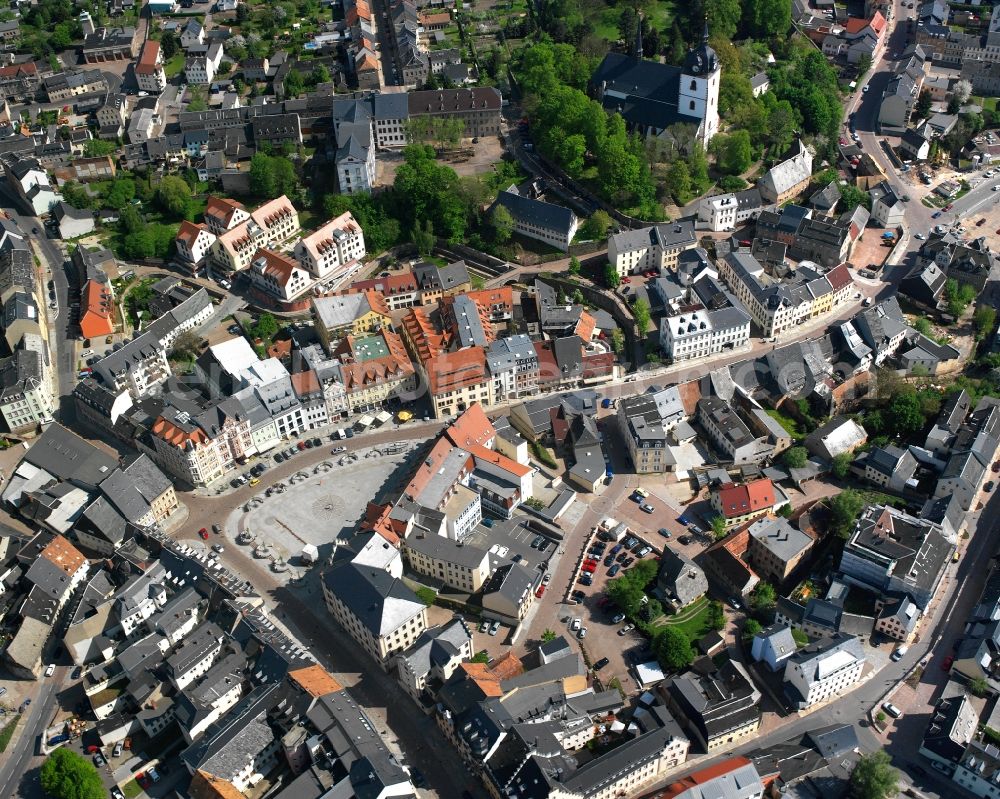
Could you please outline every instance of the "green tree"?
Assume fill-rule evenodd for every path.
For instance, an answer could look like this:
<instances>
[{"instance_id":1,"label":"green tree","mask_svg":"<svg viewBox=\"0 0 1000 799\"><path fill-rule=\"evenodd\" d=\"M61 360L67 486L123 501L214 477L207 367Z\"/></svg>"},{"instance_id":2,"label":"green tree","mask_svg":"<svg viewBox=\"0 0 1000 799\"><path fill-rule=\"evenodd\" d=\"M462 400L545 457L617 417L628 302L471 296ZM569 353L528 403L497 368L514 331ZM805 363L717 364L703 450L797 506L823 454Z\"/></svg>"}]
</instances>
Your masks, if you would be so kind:
<instances>
[{"instance_id":1,"label":"green tree","mask_svg":"<svg viewBox=\"0 0 1000 799\"><path fill-rule=\"evenodd\" d=\"M299 96L305 90L305 81L301 73L292 68L286 75L284 81L284 89L286 97L293 99Z\"/></svg>"},{"instance_id":2,"label":"green tree","mask_svg":"<svg viewBox=\"0 0 1000 799\"><path fill-rule=\"evenodd\" d=\"M631 569L626 572L620 577L610 580L607 585L607 593L617 606L630 617L634 617L639 611L646 597L646 588L656 575L657 565L655 561L640 561Z\"/></svg>"},{"instance_id":3,"label":"green tree","mask_svg":"<svg viewBox=\"0 0 1000 799\"><path fill-rule=\"evenodd\" d=\"M541 634L540 638L543 643L547 643L555 639L558 635L552 629L546 628Z\"/></svg>"},{"instance_id":4,"label":"green tree","mask_svg":"<svg viewBox=\"0 0 1000 799\"><path fill-rule=\"evenodd\" d=\"M187 92L187 105L185 110L190 111L204 111L208 109L208 105L205 91L203 87L199 85L193 85L188 87Z\"/></svg>"},{"instance_id":5,"label":"green tree","mask_svg":"<svg viewBox=\"0 0 1000 799\"><path fill-rule=\"evenodd\" d=\"M585 304L585 298L581 289L577 287L574 291L572 295L572 300L574 304L581 305Z\"/></svg>"},{"instance_id":6,"label":"green tree","mask_svg":"<svg viewBox=\"0 0 1000 799\"><path fill-rule=\"evenodd\" d=\"M682 160L678 160L670 167L665 178L665 187L667 191L674 199L677 204L683 205L690 201L692 194L692 184L690 172L686 163Z\"/></svg>"},{"instance_id":7,"label":"green tree","mask_svg":"<svg viewBox=\"0 0 1000 799\"><path fill-rule=\"evenodd\" d=\"M584 223L582 227L581 234L585 239L596 240L604 239L612 225L613 221L608 213L602 209L597 209Z\"/></svg>"},{"instance_id":8,"label":"green tree","mask_svg":"<svg viewBox=\"0 0 1000 799\"><path fill-rule=\"evenodd\" d=\"M667 37L666 56L668 63L678 66L682 64L686 55L687 47L681 30L676 19L674 19Z\"/></svg>"},{"instance_id":9,"label":"green tree","mask_svg":"<svg viewBox=\"0 0 1000 799\"><path fill-rule=\"evenodd\" d=\"M614 265L608 262L605 267L604 274L605 282L608 287L612 289L617 289L621 282L620 276Z\"/></svg>"},{"instance_id":10,"label":"green tree","mask_svg":"<svg viewBox=\"0 0 1000 799\"><path fill-rule=\"evenodd\" d=\"M694 658L694 652L688 637L674 626L665 626L657 633L653 644L655 653L660 663L664 668L674 671L678 671L687 667L691 664Z\"/></svg>"},{"instance_id":11,"label":"green tree","mask_svg":"<svg viewBox=\"0 0 1000 799\"><path fill-rule=\"evenodd\" d=\"M990 335L996 325L996 311L992 306L986 305L979 305L976 310L973 318L976 331L976 339L981 340Z\"/></svg>"},{"instance_id":12,"label":"green tree","mask_svg":"<svg viewBox=\"0 0 1000 799\"><path fill-rule=\"evenodd\" d=\"M165 31L161 34L159 43L163 58L167 61L177 53L179 45L177 39L172 31Z\"/></svg>"},{"instance_id":13,"label":"green tree","mask_svg":"<svg viewBox=\"0 0 1000 799\"><path fill-rule=\"evenodd\" d=\"M872 66L872 60L870 55L863 53L857 64L857 79L860 81L868 72Z\"/></svg>"},{"instance_id":14,"label":"green tree","mask_svg":"<svg viewBox=\"0 0 1000 799\"><path fill-rule=\"evenodd\" d=\"M717 601L710 601L707 616L707 623L713 630L718 631L725 629L726 623L725 615L722 603Z\"/></svg>"},{"instance_id":15,"label":"green tree","mask_svg":"<svg viewBox=\"0 0 1000 799\"><path fill-rule=\"evenodd\" d=\"M984 697L988 695L989 691L989 685L986 679L979 677L969 680L968 685L969 691L974 695L978 697Z\"/></svg>"},{"instance_id":16,"label":"green tree","mask_svg":"<svg viewBox=\"0 0 1000 799\"><path fill-rule=\"evenodd\" d=\"M762 625L756 619L750 618L744 622L742 635L745 640L751 639L763 630Z\"/></svg>"},{"instance_id":17,"label":"green tree","mask_svg":"<svg viewBox=\"0 0 1000 799\"><path fill-rule=\"evenodd\" d=\"M856 186L849 184L840 186L842 208L846 211L852 210L858 206L863 206L870 209L871 205L871 199L869 194Z\"/></svg>"},{"instance_id":18,"label":"green tree","mask_svg":"<svg viewBox=\"0 0 1000 799\"><path fill-rule=\"evenodd\" d=\"M759 612L766 612L771 610L776 604L776 592L774 587L769 583L762 582L758 584L753 593L751 599L752 604L755 610Z\"/></svg>"},{"instance_id":19,"label":"green tree","mask_svg":"<svg viewBox=\"0 0 1000 799\"><path fill-rule=\"evenodd\" d=\"M271 341L278 331L279 327L277 320L272 314L266 312L261 314L253 329L254 336L265 342Z\"/></svg>"},{"instance_id":20,"label":"green tree","mask_svg":"<svg viewBox=\"0 0 1000 799\"><path fill-rule=\"evenodd\" d=\"M808 460L808 451L805 447L797 446L789 449L784 452L782 459L785 465L791 468L801 468L805 466Z\"/></svg>"},{"instance_id":21,"label":"green tree","mask_svg":"<svg viewBox=\"0 0 1000 799\"><path fill-rule=\"evenodd\" d=\"M713 37L731 41L736 35L743 12L740 0L703 0L705 13Z\"/></svg>"},{"instance_id":22,"label":"green tree","mask_svg":"<svg viewBox=\"0 0 1000 799\"><path fill-rule=\"evenodd\" d=\"M719 156L719 168L730 175L739 175L748 170L752 163L752 149L749 131L744 130L736 130L726 137Z\"/></svg>"},{"instance_id":23,"label":"green tree","mask_svg":"<svg viewBox=\"0 0 1000 799\"><path fill-rule=\"evenodd\" d=\"M917 432L925 425L920 399L914 390L897 393L892 399L883 413L883 417L895 432L905 437Z\"/></svg>"},{"instance_id":24,"label":"green tree","mask_svg":"<svg viewBox=\"0 0 1000 799\"><path fill-rule=\"evenodd\" d=\"M618 328L612 329L611 340L612 348L615 354L619 356L623 354L625 347L625 340L624 333Z\"/></svg>"},{"instance_id":25,"label":"green tree","mask_svg":"<svg viewBox=\"0 0 1000 799\"><path fill-rule=\"evenodd\" d=\"M104 202L107 206L116 210L121 211L130 204L136 193L136 186L134 181L128 178L116 178L104 198Z\"/></svg>"},{"instance_id":26,"label":"green tree","mask_svg":"<svg viewBox=\"0 0 1000 799\"><path fill-rule=\"evenodd\" d=\"M92 763L80 755L66 748L58 748L47 758L40 771L40 784L45 793L55 799L103 799L106 794L100 775Z\"/></svg>"},{"instance_id":27,"label":"green tree","mask_svg":"<svg viewBox=\"0 0 1000 799\"><path fill-rule=\"evenodd\" d=\"M505 244L510 240L514 230L515 224L514 220L507 208L503 205L497 204L491 213L490 217L490 222L492 226L495 240L501 244Z\"/></svg>"},{"instance_id":28,"label":"green tree","mask_svg":"<svg viewBox=\"0 0 1000 799\"><path fill-rule=\"evenodd\" d=\"M438 234L450 241L459 241L464 237L468 219L468 212L459 190L459 179L454 170L437 162L432 148L422 145L410 145L404 149L404 162L397 169L393 187L393 200L398 212L397 216L404 225L412 227L422 220L434 220Z\"/></svg>"},{"instance_id":29,"label":"green tree","mask_svg":"<svg viewBox=\"0 0 1000 799\"><path fill-rule=\"evenodd\" d=\"M856 799L890 799L898 794L898 772L892 767L890 756L883 750L878 750L860 758L851 774L850 780L851 792Z\"/></svg>"},{"instance_id":30,"label":"green tree","mask_svg":"<svg viewBox=\"0 0 1000 799\"><path fill-rule=\"evenodd\" d=\"M932 105L932 97L929 89L923 89L919 94L914 109L914 115L916 120L926 119L931 111Z\"/></svg>"},{"instance_id":31,"label":"green tree","mask_svg":"<svg viewBox=\"0 0 1000 799\"><path fill-rule=\"evenodd\" d=\"M310 75L310 83L314 86L323 83L328 83L331 79L331 74L325 64L320 63L314 67Z\"/></svg>"},{"instance_id":32,"label":"green tree","mask_svg":"<svg viewBox=\"0 0 1000 799\"><path fill-rule=\"evenodd\" d=\"M848 475L853 456L851 452L845 452L834 456L831 467L832 474L839 479L844 479Z\"/></svg>"},{"instance_id":33,"label":"green tree","mask_svg":"<svg viewBox=\"0 0 1000 799\"><path fill-rule=\"evenodd\" d=\"M725 518L721 515L715 515L711 521L711 525L714 538L718 540L725 537L728 533Z\"/></svg>"},{"instance_id":34,"label":"green tree","mask_svg":"<svg viewBox=\"0 0 1000 799\"><path fill-rule=\"evenodd\" d=\"M858 492L852 489L847 489L831 497L828 502L831 513L831 531L841 538L847 539L853 529L854 525L865 505L864 497Z\"/></svg>"},{"instance_id":35,"label":"green tree","mask_svg":"<svg viewBox=\"0 0 1000 799\"><path fill-rule=\"evenodd\" d=\"M431 219L427 219L423 224L417 223L414 227L411 233L411 238L419 253L425 257L429 255L433 249L436 242L436 237Z\"/></svg>"},{"instance_id":36,"label":"green tree","mask_svg":"<svg viewBox=\"0 0 1000 799\"><path fill-rule=\"evenodd\" d=\"M160 179L156 193L157 202L163 210L175 217L183 218L187 215L192 196L190 186L181 177L174 175L165 175Z\"/></svg>"},{"instance_id":37,"label":"green tree","mask_svg":"<svg viewBox=\"0 0 1000 799\"><path fill-rule=\"evenodd\" d=\"M651 312L649 304L644 298L639 298L632 304L631 309L635 318L640 335L645 335L651 320Z\"/></svg>"},{"instance_id":38,"label":"green tree","mask_svg":"<svg viewBox=\"0 0 1000 799\"><path fill-rule=\"evenodd\" d=\"M568 274L575 276L580 275L582 267L579 259L575 256L571 256L568 265L567 270Z\"/></svg>"}]
</instances>

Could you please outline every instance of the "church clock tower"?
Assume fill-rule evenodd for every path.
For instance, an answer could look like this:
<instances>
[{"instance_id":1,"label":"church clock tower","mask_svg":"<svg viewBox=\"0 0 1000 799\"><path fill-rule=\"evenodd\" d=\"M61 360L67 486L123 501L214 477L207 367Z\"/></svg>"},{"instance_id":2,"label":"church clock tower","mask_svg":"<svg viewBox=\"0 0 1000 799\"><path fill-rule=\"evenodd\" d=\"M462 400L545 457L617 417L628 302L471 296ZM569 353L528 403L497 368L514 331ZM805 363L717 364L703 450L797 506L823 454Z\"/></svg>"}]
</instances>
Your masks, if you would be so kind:
<instances>
[{"instance_id":1,"label":"church clock tower","mask_svg":"<svg viewBox=\"0 0 1000 799\"><path fill-rule=\"evenodd\" d=\"M721 76L721 70L717 54L708 44L709 36L708 26L706 21L702 42L699 46L689 51L685 59L680 79L678 102L678 110L680 114L693 118L692 122L701 123L700 138L706 149L709 142L719 129L718 100Z\"/></svg>"}]
</instances>

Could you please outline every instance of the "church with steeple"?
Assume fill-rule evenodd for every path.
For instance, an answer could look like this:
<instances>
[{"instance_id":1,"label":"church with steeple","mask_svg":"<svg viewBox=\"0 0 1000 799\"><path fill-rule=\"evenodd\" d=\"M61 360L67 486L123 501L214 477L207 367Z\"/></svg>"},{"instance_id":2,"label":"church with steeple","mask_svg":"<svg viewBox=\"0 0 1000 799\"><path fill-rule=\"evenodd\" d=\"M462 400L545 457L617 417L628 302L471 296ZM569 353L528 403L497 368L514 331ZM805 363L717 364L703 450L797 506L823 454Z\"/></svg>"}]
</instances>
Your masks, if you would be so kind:
<instances>
[{"instance_id":1,"label":"church with steeple","mask_svg":"<svg viewBox=\"0 0 1000 799\"><path fill-rule=\"evenodd\" d=\"M612 52L607 54L591 79L592 90L607 111L620 113L630 130L636 130L647 136L659 136L670 126L680 123L697 125L699 138L705 146L719 130L718 101L721 76L721 69L717 55L708 43L709 34L707 21L701 43L687 53L683 65L678 67L642 58L641 22L634 52L630 54Z\"/></svg>"}]
</instances>

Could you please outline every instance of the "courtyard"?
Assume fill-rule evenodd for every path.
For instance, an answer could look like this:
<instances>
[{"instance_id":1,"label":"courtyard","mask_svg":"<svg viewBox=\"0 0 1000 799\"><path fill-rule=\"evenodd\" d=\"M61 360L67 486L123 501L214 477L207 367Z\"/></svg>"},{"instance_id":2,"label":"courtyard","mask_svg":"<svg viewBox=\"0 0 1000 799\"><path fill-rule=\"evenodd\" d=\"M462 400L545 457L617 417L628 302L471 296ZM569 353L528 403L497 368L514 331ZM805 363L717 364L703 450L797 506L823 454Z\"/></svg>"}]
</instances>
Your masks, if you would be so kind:
<instances>
[{"instance_id":1,"label":"courtyard","mask_svg":"<svg viewBox=\"0 0 1000 799\"><path fill-rule=\"evenodd\" d=\"M284 574L295 577L294 568L307 566L299 556L306 545L316 546L321 561L330 557L335 539L352 533L363 516L368 502L400 484L410 468L401 468L407 460L406 451L394 455L376 454L377 450L362 450L356 458L348 456L332 456L319 464L302 469L269 489L270 495L261 494L231 513L226 526L228 545L237 547L237 536L246 529L254 535L254 542L246 546L266 545L268 552L254 556L287 563L293 568Z\"/></svg>"}]
</instances>

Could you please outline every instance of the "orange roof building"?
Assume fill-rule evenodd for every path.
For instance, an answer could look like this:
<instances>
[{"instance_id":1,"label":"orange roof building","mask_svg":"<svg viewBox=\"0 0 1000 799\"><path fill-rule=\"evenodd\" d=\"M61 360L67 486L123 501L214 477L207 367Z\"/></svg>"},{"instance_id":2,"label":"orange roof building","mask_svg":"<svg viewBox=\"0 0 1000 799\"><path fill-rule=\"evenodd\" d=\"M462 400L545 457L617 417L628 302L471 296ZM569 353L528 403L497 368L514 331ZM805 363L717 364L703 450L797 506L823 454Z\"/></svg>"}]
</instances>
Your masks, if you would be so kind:
<instances>
[{"instance_id":1,"label":"orange roof building","mask_svg":"<svg viewBox=\"0 0 1000 799\"><path fill-rule=\"evenodd\" d=\"M492 379L487 367L485 351L482 347L475 346L453 352L443 353L431 359L424 364L436 418L443 418L463 411L475 402L492 405L494 401Z\"/></svg>"},{"instance_id":2,"label":"orange roof building","mask_svg":"<svg viewBox=\"0 0 1000 799\"><path fill-rule=\"evenodd\" d=\"M475 402L450 425L444 432L448 439L457 446L467 449L476 446L491 448L496 436L496 430L484 411L480 403Z\"/></svg>"},{"instance_id":3,"label":"orange roof building","mask_svg":"<svg viewBox=\"0 0 1000 799\"><path fill-rule=\"evenodd\" d=\"M218 237L247 220L251 217L243 205L237 201L226 198L210 196L207 201L204 220L210 231Z\"/></svg>"},{"instance_id":4,"label":"orange roof building","mask_svg":"<svg viewBox=\"0 0 1000 799\"><path fill-rule=\"evenodd\" d=\"M289 672L289 678L291 682L313 697L318 698L344 689L335 678L319 664L297 669Z\"/></svg>"},{"instance_id":5,"label":"orange roof building","mask_svg":"<svg viewBox=\"0 0 1000 799\"><path fill-rule=\"evenodd\" d=\"M87 563L86 557L67 539L60 535L56 535L41 552L40 556L64 573L69 577L76 575Z\"/></svg>"},{"instance_id":6,"label":"orange roof building","mask_svg":"<svg viewBox=\"0 0 1000 799\"><path fill-rule=\"evenodd\" d=\"M114 332L113 317L113 296L110 288L95 280L89 280L84 287L81 296L80 330L82 338L91 339L110 335Z\"/></svg>"},{"instance_id":7,"label":"orange roof building","mask_svg":"<svg viewBox=\"0 0 1000 799\"><path fill-rule=\"evenodd\" d=\"M729 484L722 486L712 493L711 505L725 520L727 528L743 524L773 511L777 504L775 487L769 478L762 478L740 485Z\"/></svg>"},{"instance_id":8,"label":"orange roof building","mask_svg":"<svg viewBox=\"0 0 1000 799\"><path fill-rule=\"evenodd\" d=\"M408 348L414 357L423 364L425 364L446 350L450 342L450 334L439 332L431 319L429 311L421 307L416 307L410 309L402 319L402 332Z\"/></svg>"}]
</instances>

